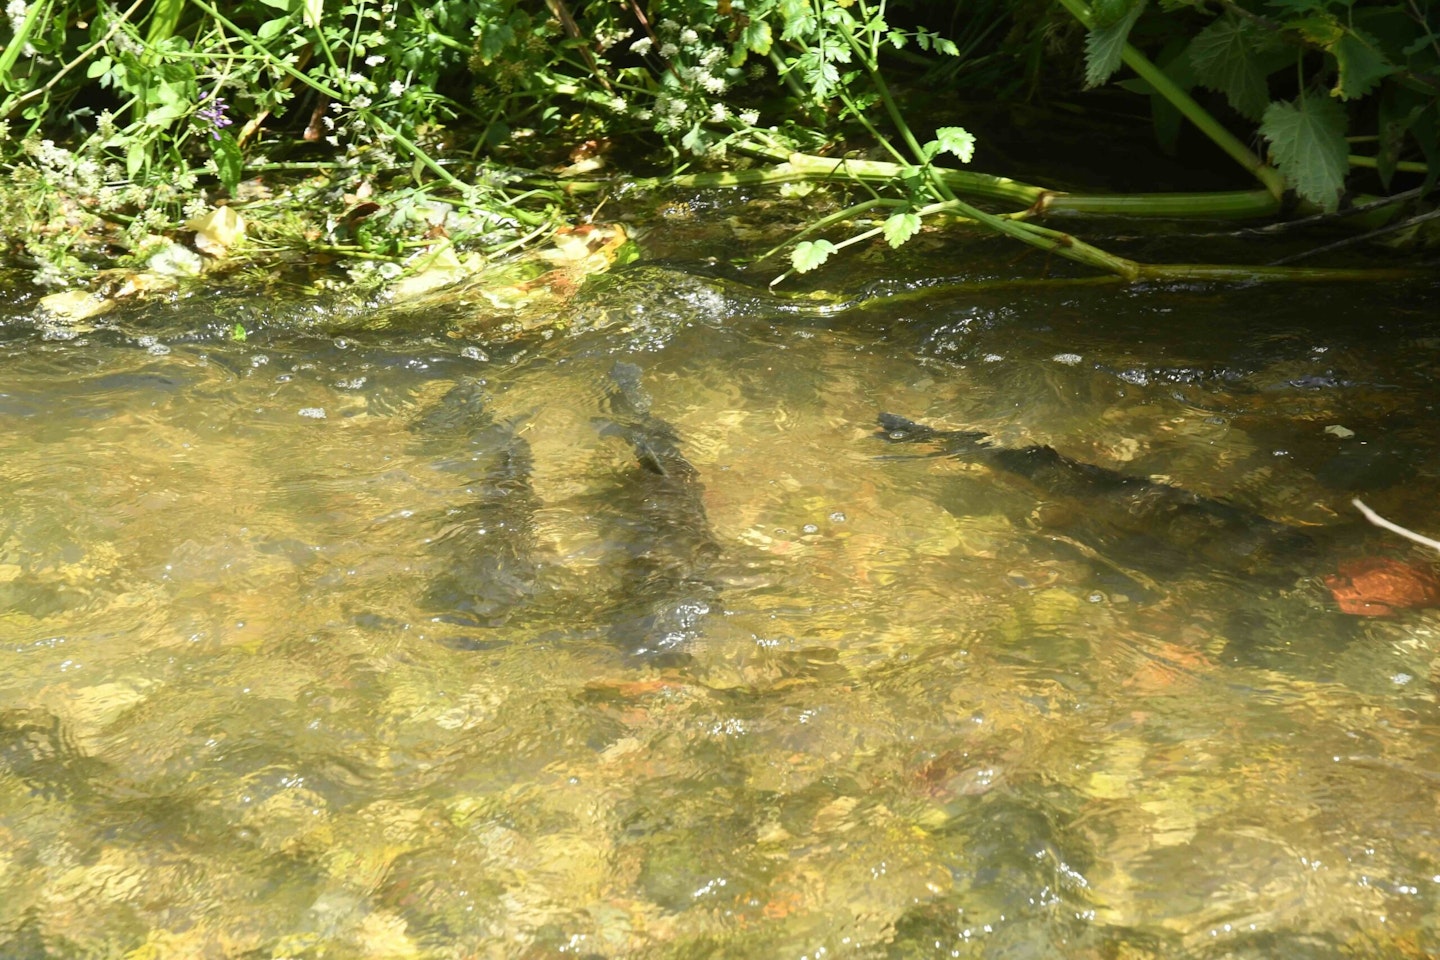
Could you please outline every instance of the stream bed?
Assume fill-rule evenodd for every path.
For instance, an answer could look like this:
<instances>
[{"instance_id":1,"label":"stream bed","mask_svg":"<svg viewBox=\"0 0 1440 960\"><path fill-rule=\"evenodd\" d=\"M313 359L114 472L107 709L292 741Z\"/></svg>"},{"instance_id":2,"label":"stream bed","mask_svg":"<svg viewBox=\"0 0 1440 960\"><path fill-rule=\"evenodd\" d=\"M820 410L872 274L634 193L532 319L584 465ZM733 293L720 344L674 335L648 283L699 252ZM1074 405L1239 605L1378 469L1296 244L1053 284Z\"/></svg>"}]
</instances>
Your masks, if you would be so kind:
<instances>
[{"instance_id":1,"label":"stream bed","mask_svg":"<svg viewBox=\"0 0 1440 960\"><path fill-rule=\"evenodd\" d=\"M0 325L0 957L492 958L593 957L1415 958L1440 955L1440 610L1371 618L1342 614L1323 583L1344 564L1369 556L1433 566L1434 555L1362 522L1350 498L1431 536L1440 533L1440 322L1432 291L1357 286L942 292L802 316L684 271L648 269L639 283L614 285L604 323L569 322L564 333L485 344L446 327L255 324L236 341L233 306L195 297L77 331L46 325L16 306ZM973 449L896 442L876 422L884 412L941 430L984 434ZM1048 448L1091 486L997 460L993 451ZM1220 539L1189 509L1172 525L1172 498L1230 508ZM1286 533L1273 557L1234 547L1256 528Z\"/></svg>"}]
</instances>

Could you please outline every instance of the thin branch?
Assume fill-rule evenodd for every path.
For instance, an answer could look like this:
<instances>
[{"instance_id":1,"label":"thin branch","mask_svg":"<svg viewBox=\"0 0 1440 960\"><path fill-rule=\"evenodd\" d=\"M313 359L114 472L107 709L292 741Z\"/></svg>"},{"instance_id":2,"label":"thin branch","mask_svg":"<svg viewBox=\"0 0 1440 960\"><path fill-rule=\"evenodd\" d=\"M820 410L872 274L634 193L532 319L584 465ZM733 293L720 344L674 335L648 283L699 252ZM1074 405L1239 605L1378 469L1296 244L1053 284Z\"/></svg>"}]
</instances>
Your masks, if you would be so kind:
<instances>
[{"instance_id":1,"label":"thin branch","mask_svg":"<svg viewBox=\"0 0 1440 960\"><path fill-rule=\"evenodd\" d=\"M1328 252L1362 243L1409 228L1418 224L1440 217L1440 210L1433 210L1368 232L1343 239L1327 245L1300 252L1271 262L1271 266L1285 265L1313 255Z\"/></svg>"},{"instance_id":2,"label":"thin branch","mask_svg":"<svg viewBox=\"0 0 1440 960\"><path fill-rule=\"evenodd\" d=\"M1377 526L1435 550L1440 551L1440 541L1429 538L1408 529L1392 522L1379 515L1356 497L1350 502L1363 514L1368 521Z\"/></svg>"}]
</instances>

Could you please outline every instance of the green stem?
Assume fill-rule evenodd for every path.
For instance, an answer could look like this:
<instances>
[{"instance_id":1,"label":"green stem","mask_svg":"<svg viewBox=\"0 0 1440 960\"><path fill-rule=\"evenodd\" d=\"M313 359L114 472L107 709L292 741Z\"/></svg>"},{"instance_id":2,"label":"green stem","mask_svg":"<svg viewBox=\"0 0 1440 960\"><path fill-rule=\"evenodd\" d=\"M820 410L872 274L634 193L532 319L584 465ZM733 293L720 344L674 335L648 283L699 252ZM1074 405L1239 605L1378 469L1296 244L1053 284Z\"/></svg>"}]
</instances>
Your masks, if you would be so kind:
<instances>
[{"instance_id":1,"label":"green stem","mask_svg":"<svg viewBox=\"0 0 1440 960\"><path fill-rule=\"evenodd\" d=\"M1213 142L1256 178L1279 200L1285 192L1284 179L1277 170L1267 164L1212 116L1181 88L1162 70L1127 42L1122 49L1122 60ZM1086 29L1093 29L1093 21L1090 9L1082 0L1058 0Z\"/></svg>"},{"instance_id":2,"label":"green stem","mask_svg":"<svg viewBox=\"0 0 1440 960\"><path fill-rule=\"evenodd\" d=\"M22 52L28 44L30 36L42 18L48 16L50 3L45 2L36 2L29 5L24 19L0 55L0 86L7 90L11 88L10 73Z\"/></svg>"},{"instance_id":3,"label":"green stem","mask_svg":"<svg viewBox=\"0 0 1440 960\"><path fill-rule=\"evenodd\" d=\"M1184 194L1088 195L1059 193L1046 195L1035 207L1035 212L1041 214L1189 219L1249 219L1273 216L1280 211L1281 201L1267 190Z\"/></svg>"},{"instance_id":4,"label":"green stem","mask_svg":"<svg viewBox=\"0 0 1440 960\"><path fill-rule=\"evenodd\" d=\"M1395 171L1400 172L1428 175L1430 169L1426 163L1411 161L1397 161L1394 167ZM1347 159L1351 167L1374 169L1378 167L1378 158L1361 155L1350 155Z\"/></svg>"},{"instance_id":5,"label":"green stem","mask_svg":"<svg viewBox=\"0 0 1440 960\"><path fill-rule=\"evenodd\" d=\"M756 258L756 262L762 262L787 247L833 224L844 221L881 206L905 206L908 202L903 200L878 198L878 197L852 206L811 223L801 230L787 238L784 242L768 250ZM837 244L837 249L847 245L852 241L848 240Z\"/></svg>"},{"instance_id":6,"label":"green stem","mask_svg":"<svg viewBox=\"0 0 1440 960\"><path fill-rule=\"evenodd\" d=\"M850 28L847 17L839 19L839 26L852 50L859 57L880 97L888 115L917 164L924 164L928 161L923 150L910 129L879 72L877 61L859 42ZM891 153L896 154L892 146Z\"/></svg>"},{"instance_id":7,"label":"green stem","mask_svg":"<svg viewBox=\"0 0 1440 960\"><path fill-rule=\"evenodd\" d=\"M151 67L155 63L157 46L172 38L187 0L156 0L153 7L145 40L145 50L141 63Z\"/></svg>"}]
</instances>

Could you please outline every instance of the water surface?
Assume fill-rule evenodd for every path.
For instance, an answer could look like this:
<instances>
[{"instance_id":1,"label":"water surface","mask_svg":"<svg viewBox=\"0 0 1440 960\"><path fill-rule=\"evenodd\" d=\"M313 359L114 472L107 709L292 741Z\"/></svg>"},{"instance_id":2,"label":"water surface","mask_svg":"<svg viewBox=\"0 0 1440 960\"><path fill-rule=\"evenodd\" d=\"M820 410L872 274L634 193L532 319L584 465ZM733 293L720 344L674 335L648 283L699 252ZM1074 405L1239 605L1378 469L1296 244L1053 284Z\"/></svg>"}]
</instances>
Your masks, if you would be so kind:
<instances>
[{"instance_id":1,"label":"water surface","mask_svg":"<svg viewBox=\"0 0 1440 960\"><path fill-rule=\"evenodd\" d=\"M1320 580L1351 556L1434 559L1356 521L1352 495L1418 529L1440 533L1434 422L1440 331L1420 293L1316 288L945 294L810 319L661 271L607 306L630 321L556 337L482 344L432 329L334 332L281 323L227 340L233 315L197 300L74 335L15 317L0 334L0 955L20 957L1419 957L1439 953L1440 619L1433 611L1367 621L1339 614ZM1301 530L1315 543L1262 570L1189 555L1185 536L1154 529L1168 566L1098 520L1105 511L969 459L921 458L874 435L883 411L1169 483ZM694 476L646 464L634 426L668 434ZM638 366L641 410L616 409L615 363Z\"/></svg>"}]
</instances>

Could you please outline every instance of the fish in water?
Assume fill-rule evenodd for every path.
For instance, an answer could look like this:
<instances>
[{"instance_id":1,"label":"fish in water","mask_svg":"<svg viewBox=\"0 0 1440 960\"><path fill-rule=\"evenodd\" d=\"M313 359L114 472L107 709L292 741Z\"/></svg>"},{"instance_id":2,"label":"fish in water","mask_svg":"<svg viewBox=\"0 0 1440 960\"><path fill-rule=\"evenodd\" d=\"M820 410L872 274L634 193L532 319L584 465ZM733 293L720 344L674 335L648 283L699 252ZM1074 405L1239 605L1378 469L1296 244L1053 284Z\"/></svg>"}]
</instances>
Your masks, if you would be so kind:
<instances>
[{"instance_id":1,"label":"fish in water","mask_svg":"<svg viewBox=\"0 0 1440 960\"><path fill-rule=\"evenodd\" d=\"M1039 498L1063 503L1062 521L1046 532L1080 547L1085 554L1132 580L1176 578L1202 564L1236 575L1278 583L1295 582L1317 546L1312 535L1230 504L1168 484L1075 460L1044 444L1012 449L994 444L984 432L937 430L887 412L879 417L879 437L891 443L932 444L939 448L931 454L982 463L1016 480Z\"/></svg>"},{"instance_id":2,"label":"fish in water","mask_svg":"<svg viewBox=\"0 0 1440 960\"><path fill-rule=\"evenodd\" d=\"M434 541L446 556L445 571L428 588L425 605L438 612L438 620L469 626L501 626L534 591L538 565L535 559L533 517L539 503L531 486L532 458L529 444L516 431L512 424L494 419L479 381L465 380L457 384L414 428L426 438L426 446L449 454L438 462L437 469L464 474L465 499L447 511L441 531Z\"/></svg>"},{"instance_id":3,"label":"fish in water","mask_svg":"<svg viewBox=\"0 0 1440 960\"><path fill-rule=\"evenodd\" d=\"M634 655L683 655L683 647L698 635L701 622L717 600L717 591L707 574L720 553L705 511L699 473L680 450L680 439L672 425L651 413L651 400L640 385L641 370L633 364L617 361L610 374L611 383L602 404L605 416L596 420L602 436L620 437L632 447L636 465L622 480L611 499L628 548L621 597L606 614L607 631L612 641Z\"/></svg>"}]
</instances>

